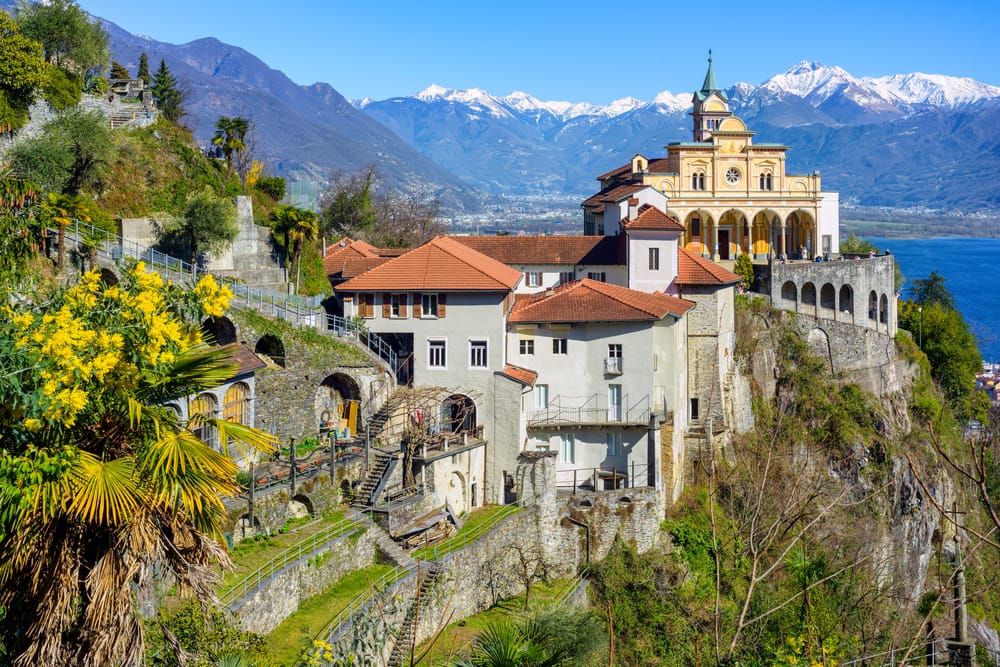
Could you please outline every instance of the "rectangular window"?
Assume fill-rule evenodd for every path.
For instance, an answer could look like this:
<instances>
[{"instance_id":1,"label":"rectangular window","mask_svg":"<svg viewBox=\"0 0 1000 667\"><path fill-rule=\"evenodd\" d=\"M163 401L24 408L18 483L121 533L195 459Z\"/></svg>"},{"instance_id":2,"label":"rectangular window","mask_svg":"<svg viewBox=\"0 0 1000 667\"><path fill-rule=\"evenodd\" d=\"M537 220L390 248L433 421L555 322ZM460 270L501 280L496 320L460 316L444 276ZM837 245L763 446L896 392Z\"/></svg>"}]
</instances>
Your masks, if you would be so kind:
<instances>
[{"instance_id":1,"label":"rectangular window","mask_svg":"<svg viewBox=\"0 0 1000 667\"><path fill-rule=\"evenodd\" d=\"M529 287L537 287L541 286L542 280L542 272L526 272L525 275L526 285Z\"/></svg>"},{"instance_id":2,"label":"rectangular window","mask_svg":"<svg viewBox=\"0 0 1000 667\"><path fill-rule=\"evenodd\" d=\"M563 355L567 354L568 346L568 340L565 338L553 338L552 341L552 350L553 354Z\"/></svg>"},{"instance_id":3,"label":"rectangular window","mask_svg":"<svg viewBox=\"0 0 1000 667\"><path fill-rule=\"evenodd\" d=\"M695 217L691 219L691 235L694 237L700 237L701 233L700 226L700 218Z\"/></svg>"},{"instance_id":4,"label":"rectangular window","mask_svg":"<svg viewBox=\"0 0 1000 667\"><path fill-rule=\"evenodd\" d=\"M621 374L623 371L623 353L621 344L608 344L608 355L605 362L605 374Z\"/></svg>"},{"instance_id":5,"label":"rectangular window","mask_svg":"<svg viewBox=\"0 0 1000 667\"><path fill-rule=\"evenodd\" d=\"M438 317L438 294L434 293L428 294L426 293L421 295L422 317L429 318L434 318Z\"/></svg>"},{"instance_id":6,"label":"rectangular window","mask_svg":"<svg viewBox=\"0 0 1000 667\"><path fill-rule=\"evenodd\" d=\"M401 294L392 294L390 300L390 313L391 317L396 318L405 317L405 295Z\"/></svg>"},{"instance_id":7,"label":"rectangular window","mask_svg":"<svg viewBox=\"0 0 1000 667\"><path fill-rule=\"evenodd\" d=\"M521 338L519 342L519 351L521 355L534 355L534 340L529 338Z\"/></svg>"},{"instance_id":8,"label":"rectangular window","mask_svg":"<svg viewBox=\"0 0 1000 667\"><path fill-rule=\"evenodd\" d=\"M470 340L469 345L469 364L470 368L486 368L488 365L488 344L486 340Z\"/></svg>"},{"instance_id":9,"label":"rectangular window","mask_svg":"<svg viewBox=\"0 0 1000 667\"><path fill-rule=\"evenodd\" d=\"M446 368L446 341L442 340L428 340L428 368Z\"/></svg>"},{"instance_id":10,"label":"rectangular window","mask_svg":"<svg viewBox=\"0 0 1000 667\"><path fill-rule=\"evenodd\" d=\"M564 434L561 436L560 447L560 462L563 463L571 464L575 463L575 434Z\"/></svg>"},{"instance_id":11,"label":"rectangular window","mask_svg":"<svg viewBox=\"0 0 1000 667\"><path fill-rule=\"evenodd\" d=\"M613 422L622 420L622 384L610 384L608 387L608 420Z\"/></svg>"},{"instance_id":12,"label":"rectangular window","mask_svg":"<svg viewBox=\"0 0 1000 667\"><path fill-rule=\"evenodd\" d=\"M606 272L588 272L588 277L589 279L601 282L606 282Z\"/></svg>"},{"instance_id":13,"label":"rectangular window","mask_svg":"<svg viewBox=\"0 0 1000 667\"><path fill-rule=\"evenodd\" d=\"M607 433L607 456L619 456L623 454L622 443L622 433Z\"/></svg>"},{"instance_id":14,"label":"rectangular window","mask_svg":"<svg viewBox=\"0 0 1000 667\"><path fill-rule=\"evenodd\" d=\"M548 384L536 384L533 391L534 395L534 405L535 409L546 409L548 406Z\"/></svg>"},{"instance_id":15,"label":"rectangular window","mask_svg":"<svg viewBox=\"0 0 1000 667\"><path fill-rule=\"evenodd\" d=\"M691 412L691 420L699 420L699 398L690 398Z\"/></svg>"},{"instance_id":16,"label":"rectangular window","mask_svg":"<svg viewBox=\"0 0 1000 667\"><path fill-rule=\"evenodd\" d=\"M659 270L659 248L649 248L649 270Z\"/></svg>"},{"instance_id":17,"label":"rectangular window","mask_svg":"<svg viewBox=\"0 0 1000 667\"><path fill-rule=\"evenodd\" d=\"M574 272L570 271L560 272L560 284L565 284L570 282L574 280Z\"/></svg>"}]
</instances>

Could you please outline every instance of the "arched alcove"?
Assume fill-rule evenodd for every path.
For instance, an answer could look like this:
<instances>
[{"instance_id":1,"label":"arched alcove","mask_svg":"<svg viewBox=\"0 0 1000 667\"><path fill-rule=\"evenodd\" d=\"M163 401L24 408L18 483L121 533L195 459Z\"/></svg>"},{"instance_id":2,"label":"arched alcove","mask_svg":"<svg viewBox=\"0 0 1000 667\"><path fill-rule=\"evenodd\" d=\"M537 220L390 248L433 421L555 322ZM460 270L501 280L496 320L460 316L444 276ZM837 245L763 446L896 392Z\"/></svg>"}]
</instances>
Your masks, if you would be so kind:
<instances>
[{"instance_id":1,"label":"arched alcove","mask_svg":"<svg viewBox=\"0 0 1000 667\"><path fill-rule=\"evenodd\" d=\"M317 424L321 421L335 421L342 413L344 403L352 401L360 402L361 390L356 380L348 374L338 372L326 376L316 390L314 401L315 418ZM361 428L362 424L356 424L356 428Z\"/></svg>"},{"instance_id":2,"label":"arched alcove","mask_svg":"<svg viewBox=\"0 0 1000 667\"><path fill-rule=\"evenodd\" d=\"M853 320L854 307L853 300L853 290L851 286L845 284L840 288L839 309L838 307L839 312L849 314Z\"/></svg>"},{"instance_id":3,"label":"arched alcove","mask_svg":"<svg viewBox=\"0 0 1000 667\"><path fill-rule=\"evenodd\" d=\"M477 425L477 413L474 401L467 396L460 394L453 394L445 400L442 407L443 427L444 431L455 433L468 432L474 432Z\"/></svg>"},{"instance_id":4,"label":"arched alcove","mask_svg":"<svg viewBox=\"0 0 1000 667\"><path fill-rule=\"evenodd\" d=\"M825 330L818 328L813 328L808 333L807 340L810 350L813 354L823 359L832 373L833 370L832 357L832 352L830 346L829 336Z\"/></svg>"},{"instance_id":5,"label":"arched alcove","mask_svg":"<svg viewBox=\"0 0 1000 667\"><path fill-rule=\"evenodd\" d=\"M836 291L833 285L829 283L825 283L822 287L820 293L820 307L831 312L836 310Z\"/></svg>"},{"instance_id":6,"label":"arched alcove","mask_svg":"<svg viewBox=\"0 0 1000 667\"><path fill-rule=\"evenodd\" d=\"M276 364L281 367L286 367L285 348L282 341L278 336L271 334L266 334L257 341L254 349L255 353L269 357Z\"/></svg>"},{"instance_id":7,"label":"arched alcove","mask_svg":"<svg viewBox=\"0 0 1000 667\"><path fill-rule=\"evenodd\" d=\"M815 285L811 282L807 282L802 286L801 293L801 301L803 308L803 310L806 314L815 315L816 311L817 297Z\"/></svg>"},{"instance_id":8,"label":"arched alcove","mask_svg":"<svg viewBox=\"0 0 1000 667\"><path fill-rule=\"evenodd\" d=\"M781 298L786 301L797 302L797 288L794 282L789 280L784 282L781 289Z\"/></svg>"},{"instance_id":9,"label":"arched alcove","mask_svg":"<svg viewBox=\"0 0 1000 667\"><path fill-rule=\"evenodd\" d=\"M225 317L212 317L207 319L202 323L201 328L202 334L206 342L213 345L226 345L238 342L237 331L235 325L232 321Z\"/></svg>"}]
</instances>

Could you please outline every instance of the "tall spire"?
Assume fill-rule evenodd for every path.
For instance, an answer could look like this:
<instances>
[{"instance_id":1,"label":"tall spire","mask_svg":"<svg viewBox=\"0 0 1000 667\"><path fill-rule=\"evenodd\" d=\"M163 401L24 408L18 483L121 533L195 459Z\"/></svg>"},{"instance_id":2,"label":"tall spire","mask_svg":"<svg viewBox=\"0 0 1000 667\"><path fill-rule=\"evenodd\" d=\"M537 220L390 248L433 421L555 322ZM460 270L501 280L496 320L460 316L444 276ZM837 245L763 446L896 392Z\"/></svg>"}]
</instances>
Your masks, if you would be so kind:
<instances>
[{"instance_id":1,"label":"tall spire","mask_svg":"<svg viewBox=\"0 0 1000 667\"><path fill-rule=\"evenodd\" d=\"M708 69L700 92L704 95L707 95L712 92L719 90L712 66L712 52L709 48Z\"/></svg>"}]
</instances>

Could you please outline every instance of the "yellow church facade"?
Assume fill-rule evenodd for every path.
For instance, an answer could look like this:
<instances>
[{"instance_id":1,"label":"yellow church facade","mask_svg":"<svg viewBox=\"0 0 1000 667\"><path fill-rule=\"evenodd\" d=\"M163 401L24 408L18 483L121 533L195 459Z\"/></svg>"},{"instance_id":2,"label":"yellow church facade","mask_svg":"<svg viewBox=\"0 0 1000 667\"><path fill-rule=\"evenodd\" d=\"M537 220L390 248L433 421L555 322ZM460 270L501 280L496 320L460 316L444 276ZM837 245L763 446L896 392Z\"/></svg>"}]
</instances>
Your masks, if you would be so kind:
<instances>
[{"instance_id":1,"label":"yellow church facade","mask_svg":"<svg viewBox=\"0 0 1000 667\"><path fill-rule=\"evenodd\" d=\"M807 259L839 251L839 196L822 191L820 174L798 175L786 173L786 145L755 143L745 123L730 111L726 93L717 87L710 59L703 88L693 95L693 141L668 144L666 158L649 159L637 153L627 165L599 177L601 192L584 202L585 234L617 234L618 220L603 219L620 211L616 199L635 196L642 188L652 188L666 197L666 212L685 227L684 248L716 260L735 259L740 253L749 253L756 259L776 258Z\"/></svg>"}]
</instances>

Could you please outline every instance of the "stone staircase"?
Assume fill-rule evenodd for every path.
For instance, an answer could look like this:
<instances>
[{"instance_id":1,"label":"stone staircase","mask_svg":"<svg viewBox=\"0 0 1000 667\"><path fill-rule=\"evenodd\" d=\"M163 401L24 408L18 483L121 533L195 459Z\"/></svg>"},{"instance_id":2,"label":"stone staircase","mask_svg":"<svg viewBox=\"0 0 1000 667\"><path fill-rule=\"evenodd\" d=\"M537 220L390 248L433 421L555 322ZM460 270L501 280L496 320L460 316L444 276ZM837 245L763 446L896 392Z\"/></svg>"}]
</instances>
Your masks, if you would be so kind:
<instances>
[{"instance_id":1,"label":"stone staircase","mask_svg":"<svg viewBox=\"0 0 1000 667\"><path fill-rule=\"evenodd\" d=\"M376 542L378 553L395 566L406 569L413 569L416 565L416 560L400 547L383 528L373 521L368 524L368 529Z\"/></svg>"},{"instance_id":2,"label":"stone staircase","mask_svg":"<svg viewBox=\"0 0 1000 667\"><path fill-rule=\"evenodd\" d=\"M409 650L413 646L417 623L424 598L431 593L434 584L443 570L443 565L439 562L431 562L422 573L417 593L413 602L408 609L397 638L386 664L389 667L401 667L407 663Z\"/></svg>"},{"instance_id":3,"label":"stone staircase","mask_svg":"<svg viewBox=\"0 0 1000 667\"><path fill-rule=\"evenodd\" d=\"M383 430L397 408L401 406L405 400L405 387L397 387L396 389L383 404L371 417L368 421L368 427L370 436L373 442L377 440L383 435Z\"/></svg>"}]
</instances>

